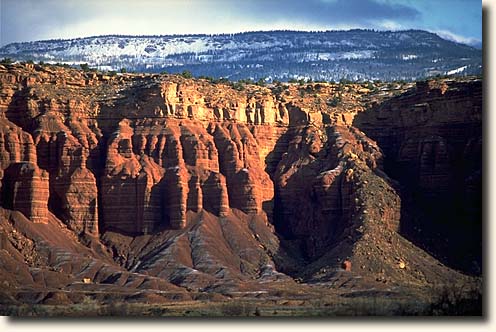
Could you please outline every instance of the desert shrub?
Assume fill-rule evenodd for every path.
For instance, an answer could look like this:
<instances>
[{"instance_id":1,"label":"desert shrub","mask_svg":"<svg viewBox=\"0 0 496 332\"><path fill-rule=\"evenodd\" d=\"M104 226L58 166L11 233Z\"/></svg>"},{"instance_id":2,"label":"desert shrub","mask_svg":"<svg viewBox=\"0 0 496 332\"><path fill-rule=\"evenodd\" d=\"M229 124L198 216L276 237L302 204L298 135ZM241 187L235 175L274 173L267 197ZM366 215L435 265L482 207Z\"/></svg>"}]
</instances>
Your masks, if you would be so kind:
<instances>
[{"instance_id":1,"label":"desert shrub","mask_svg":"<svg viewBox=\"0 0 496 332\"><path fill-rule=\"evenodd\" d=\"M335 107L338 106L341 102L341 97L339 96L334 96L334 97L330 99L327 101L327 105L331 107Z\"/></svg>"},{"instance_id":2,"label":"desert shrub","mask_svg":"<svg viewBox=\"0 0 496 332\"><path fill-rule=\"evenodd\" d=\"M84 71L86 72L91 70L90 69L90 68L88 64L86 63L82 63L81 65L80 63L80 68Z\"/></svg>"},{"instance_id":3,"label":"desert shrub","mask_svg":"<svg viewBox=\"0 0 496 332\"><path fill-rule=\"evenodd\" d=\"M214 79L213 78L212 83L217 84L228 84L230 83L229 79L228 79L224 77L220 77L222 78Z\"/></svg>"},{"instance_id":4,"label":"desert shrub","mask_svg":"<svg viewBox=\"0 0 496 332\"><path fill-rule=\"evenodd\" d=\"M14 61L10 58L7 57L3 58L1 61L0 59L0 64L5 65L12 64L13 62Z\"/></svg>"},{"instance_id":5,"label":"desert shrub","mask_svg":"<svg viewBox=\"0 0 496 332\"><path fill-rule=\"evenodd\" d=\"M232 88L238 91L243 91L245 88L244 84L238 81L239 82L235 82L232 84Z\"/></svg>"},{"instance_id":6,"label":"desert shrub","mask_svg":"<svg viewBox=\"0 0 496 332\"><path fill-rule=\"evenodd\" d=\"M233 317L240 316L248 316L255 315L256 313L256 309L253 304L249 303L241 302L236 302L238 303L230 302L232 303L227 303L222 305L221 308L221 314L224 316L229 316Z\"/></svg>"},{"instance_id":7,"label":"desert shrub","mask_svg":"<svg viewBox=\"0 0 496 332\"><path fill-rule=\"evenodd\" d=\"M257 86L264 86L266 85L265 80L265 78L260 78L256 83Z\"/></svg>"},{"instance_id":8,"label":"desert shrub","mask_svg":"<svg viewBox=\"0 0 496 332\"><path fill-rule=\"evenodd\" d=\"M274 94L279 95L288 88L286 87L288 86L283 85L279 84L281 85L276 85L272 90ZM288 93L290 92L288 91L287 91Z\"/></svg>"},{"instance_id":9,"label":"desert shrub","mask_svg":"<svg viewBox=\"0 0 496 332\"><path fill-rule=\"evenodd\" d=\"M204 79L210 82L213 82L214 80L215 79L211 76L200 75L198 78L200 79Z\"/></svg>"},{"instance_id":10,"label":"desert shrub","mask_svg":"<svg viewBox=\"0 0 496 332\"><path fill-rule=\"evenodd\" d=\"M67 63L62 63L58 62L53 65L57 67L67 68L71 68L71 66ZM86 71L93 70L91 69L87 69L89 70L84 70Z\"/></svg>"},{"instance_id":11,"label":"desert shrub","mask_svg":"<svg viewBox=\"0 0 496 332\"><path fill-rule=\"evenodd\" d=\"M165 316L171 312L170 309L166 308L164 308L157 306L155 306L151 308L150 307L149 312L150 316L156 317Z\"/></svg>"},{"instance_id":12,"label":"desert shrub","mask_svg":"<svg viewBox=\"0 0 496 332\"><path fill-rule=\"evenodd\" d=\"M470 286L464 286L450 285L442 288L438 291L437 297L427 310L426 315L443 316L482 316L482 293L480 287Z\"/></svg>"},{"instance_id":13,"label":"desert shrub","mask_svg":"<svg viewBox=\"0 0 496 332\"><path fill-rule=\"evenodd\" d=\"M120 302L111 302L110 304L98 306L98 311L97 311L99 316L134 316L137 314L133 312L133 305L131 304Z\"/></svg>"},{"instance_id":14,"label":"desert shrub","mask_svg":"<svg viewBox=\"0 0 496 332\"><path fill-rule=\"evenodd\" d=\"M191 72L187 70L184 70L180 75L184 78L189 79L193 78L193 76Z\"/></svg>"},{"instance_id":15,"label":"desert shrub","mask_svg":"<svg viewBox=\"0 0 496 332\"><path fill-rule=\"evenodd\" d=\"M345 78L341 78L343 79L340 79L339 84L342 85L346 85L354 83L350 80Z\"/></svg>"}]
</instances>

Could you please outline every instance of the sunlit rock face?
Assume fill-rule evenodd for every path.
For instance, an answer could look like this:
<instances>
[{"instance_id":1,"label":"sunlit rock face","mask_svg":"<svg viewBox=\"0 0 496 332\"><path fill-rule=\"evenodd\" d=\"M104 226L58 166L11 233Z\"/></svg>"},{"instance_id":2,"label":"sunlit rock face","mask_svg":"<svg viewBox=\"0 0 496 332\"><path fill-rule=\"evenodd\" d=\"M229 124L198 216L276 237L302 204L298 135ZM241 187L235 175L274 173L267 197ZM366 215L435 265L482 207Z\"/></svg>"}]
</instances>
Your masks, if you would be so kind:
<instances>
[{"instance_id":1,"label":"sunlit rock face","mask_svg":"<svg viewBox=\"0 0 496 332\"><path fill-rule=\"evenodd\" d=\"M398 85L386 91L386 83L373 89L364 84L276 84L264 87L249 84L235 90L234 85L168 75L125 74L112 76L50 66L20 65L0 66L0 201L7 217L52 227L59 222L76 238L84 239L134 273L149 273L181 286L200 289L214 285L219 280L286 279L275 272L277 268L299 273L315 282L332 274L319 272L324 265L339 268L347 261L345 272L360 274L363 265L372 274L391 270L391 279L423 283L445 272L430 258L415 259L423 252L402 237L404 236L439 258L459 244L473 253L458 264L447 258L442 262L464 269L481 258L478 239L481 220L480 204L482 183L481 86L480 80L445 81ZM409 258L426 279L396 271L395 257ZM292 261L280 242L287 241L299 260ZM436 243L436 236L451 239L450 245ZM297 266L303 261L312 265L308 269ZM93 270L91 277L106 280ZM74 271L85 266L74 263ZM169 287L157 284L151 288Z\"/></svg>"}]
</instances>

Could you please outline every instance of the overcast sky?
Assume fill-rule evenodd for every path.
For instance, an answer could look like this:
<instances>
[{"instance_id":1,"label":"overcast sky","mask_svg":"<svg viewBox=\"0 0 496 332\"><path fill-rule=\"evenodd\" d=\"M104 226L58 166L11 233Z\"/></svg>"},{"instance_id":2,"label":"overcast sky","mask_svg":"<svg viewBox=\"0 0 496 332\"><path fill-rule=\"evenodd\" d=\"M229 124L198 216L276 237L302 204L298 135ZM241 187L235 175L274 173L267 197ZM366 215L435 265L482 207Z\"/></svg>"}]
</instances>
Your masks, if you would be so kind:
<instances>
[{"instance_id":1,"label":"overcast sky","mask_svg":"<svg viewBox=\"0 0 496 332\"><path fill-rule=\"evenodd\" d=\"M243 0L66 0L0 0L0 46L17 41L28 41L44 39L70 38L109 34L146 35L152 34L229 33L246 31L284 29L299 30L321 30L363 28L371 28L383 30L394 30L414 28L437 32L442 36L462 42L469 43L482 39L482 9L481 0Z\"/></svg>"}]
</instances>

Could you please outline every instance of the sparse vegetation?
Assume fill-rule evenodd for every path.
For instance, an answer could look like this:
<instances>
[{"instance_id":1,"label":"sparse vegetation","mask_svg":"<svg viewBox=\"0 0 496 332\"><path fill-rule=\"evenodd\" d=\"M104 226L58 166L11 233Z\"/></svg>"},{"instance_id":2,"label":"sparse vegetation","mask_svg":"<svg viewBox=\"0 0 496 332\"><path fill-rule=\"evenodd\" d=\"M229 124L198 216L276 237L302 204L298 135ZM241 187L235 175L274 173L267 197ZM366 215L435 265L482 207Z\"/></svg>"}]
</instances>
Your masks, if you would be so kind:
<instances>
[{"instance_id":1,"label":"sparse vegetation","mask_svg":"<svg viewBox=\"0 0 496 332\"><path fill-rule=\"evenodd\" d=\"M256 83L257 86L262 86L262 87L266 85L265 80L265 78L260 78Z\"/></svg>"},{"instance_id":2,"label":"sparse vegetation","mask_svg":"<svg viewBox=\"0 0 496 332\"><path fill-rule=\"evenodd\" d=\"M56 63L55 66L65 68L71 68L71 66L67 63ZM92 69L88 67L88 69L84 71L92 71L92 70L94 71L95 69Z\"/></svg>"},{"instance_id":3,"label":"sparse vegetation","mask_svg":"<svg viewBox=\"0 0 496 332\"><path fill-rule=\"evenodd\" d=\"M191 72L187 70L184 70L180 75L184 78L189 79L193 78L193 76Z\"/></svg>"},{"instance_id":4,"label":"sparse vegetation","mask_svg":"<svg viewBox=\"0 0 496 332\"><path fill-rule=\"evenodd\" d=\"M226 77L222 77L218 79L214 79L212 82L212 83L217 84L228 84L230 83L229 79L225 78Z\"/></svg>"},{"instance_id":5,"label":"sparse vegetation","mask_svg":"<svg viewBox=\"0 0 496 332\"><path fill-rule=\"evenodd\" d=\"M432 315L437 316L441 315L456 316L475 316L482 315L483 304L482 295L480 287L469 286L465 285L451 285L440 288L442 289L433 291L438 294L434 302L427 307L426 315Z\"/></svg>"},{"instance_id":6,"label":"sparse vegetation","mask_svg":"<svg viewBox=\"0 0 496 332\"><path fill-rule=\"evenodd\" d=\"M345 78L341 78L339 82L340 85L344 85L353 84L353 81L350 80Z\"/></svg>"},{"instance_id":7,"label":"sparse vegetation","mask_svg":"<svg viewBox=\"0 0 496 332\"><path fill-rule=\"evenodd\" d=\"M4 65L8 65L13 63L13 60L10 58L7 57L3 58L1 61L0 59L0 64Z\"/></svg>"},{"instance_id":8,"label":"sparse vegetation","mask_svg":"<svg viewBox=\"0 0 496 332\"><path fill-rule=\"evenodd\" d=\"M83 63L79 65L81 66L80 67L83 71L88 72L90 71L90 68L88 64L87 63Z\"/></svg>"},{"instance_id":9,"label":"sparse vegetation","mask_svg":"<svg viewBox=\"0 0 496 332\"><path fill-rule=\"evenodd\" d=\"M341 99L342 99L340 95L337 95L327 101L327 105L331 107L336 107L341 103Z\"/></svg>"},{"instance_id":10,"label":"sparse vegetation","mask_svg":"<svg viewBox=\"0 0 496 332\"><path fill-rule=\"evenodd\" d=\"M255 315L256 309L253 304L254 303L246 302L237 302L235 303L227 303L221 306L221 312L222 316L235 317L247 316L251 316Z\"/></svg>"},{"instance_id":11,"label":"sparse vegetation","mask_svg":"<svg viewBox=\"0 0 496 332\"><path fill-rule=\"evenodd\" d=\"M214 78L210 76L206 76L202 75L197 78L202 79L209 81L209 82L213 82L214 80Z\"/></svg>"},{"instance_id":12,"label":"sparse vegetation","mask_svg":"<svg viewBox=\"0 0 496 332\"><path fill-rule=\"evenodd\" d=\"M238 81L239 82L233 82L232 84L232 88L238 91L242 91L245 90L245 85L243 83Z\"/></svg>"},{"instance_id":13,"label":"sparse vegetation","mask_svg":"<svg viewBox=\"0 0 496 332\"><path fill-rule=\"evenodd\" d=\"M288 86L280 83L278 83L272 88L272 92L276 95L281 95L282 92L285 91L288 93L290 92L288 91L287 90Z\"/></svg>"},{"instance_id":14,"label":"sparse vegetation","mask_svg":"<svg viewBox=\"0 0 496 332\"><path fill-rule=\"evenodd\" d=\"M462 292L457 288L449 287L440 293L433 303L417 298L395 295L387 297L377 296L361 296L351 297L329 296L310 298L304 300L292 299L292 297L277 296L279 300L264 301L263 299L246 299L216 300L204 302L180 302L175 301L162 304L150 304L142 302L129 302L118 300L103 303L91 295L84 295L79 303L64 305L25 304L19 305L0 305L0 313L4 315L26 317L45 317L62 316L66 317L99 316L148 316L152 317L181 316L198 317L202 316L217 317L281 316L333 317L340 316L477 316L482 316L482 296L479 290L473 290L468 292Z\"/></svg>"},{"instance_id":15,"label":"sparse vegetation","mask_svg":"<svg viewBox=\"0 0 496 332\"><path fill-rule=\"evenodd\" d=\"M254 85L255 83L254 81L248 78L249 79L242 79L237 81L237 82L242 84L246 86L247 85Z\"/></svg>"}]
</instances>

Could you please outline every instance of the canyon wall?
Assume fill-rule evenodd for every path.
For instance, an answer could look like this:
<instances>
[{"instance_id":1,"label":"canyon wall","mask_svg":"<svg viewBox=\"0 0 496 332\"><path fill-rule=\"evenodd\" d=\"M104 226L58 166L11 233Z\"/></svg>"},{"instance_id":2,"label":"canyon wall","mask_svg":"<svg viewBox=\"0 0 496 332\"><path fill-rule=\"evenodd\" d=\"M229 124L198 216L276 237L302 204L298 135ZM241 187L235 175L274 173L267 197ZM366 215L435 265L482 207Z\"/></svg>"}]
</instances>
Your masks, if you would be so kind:
<instances>
[{"instance_id":1,"label":"canyon wall","mask_svg":"<svg viewBox=\"0 0 496 332\"><path fill-rule=\"evenodd\" d=\"M440 259L453 266L476 273L480 272L482 251L482 81L463 82L447 81L440 82L418 82L411 91L389 100L356 116L353 125L361 129L381 147L385 155L384 163L386 172L401 184L402 208L401 231L414 241L434 254Z\"/></svg>"},{"instance_id":2,"label":"canyon wall","mask_svg":"<svg viewBox=\"0 0 496 332\"><path fill-rule=\"evenodd\" d=\"M417 225L409 215L413 213L411 201L421 199L446 199L443 209L463 199L464 222L473 226L480 222L480 207L475 199L481 195L481 81L422 83L387 90L371 90L364 85L319 83L274 85L269 88L250 85L237 89L227 84L213 84L205 80L191 80L176 76L131 74L113 75L49 66L19 64L0 67L0 156L1 206L21 212L33 222L46 223L51 212L77 234L94 237L109 231L128 235L153 234L165 230L184 230L203 211L221 220L243 220L256 216L279 234L300 247L306 259L313 261L329 252L354 226L359 213L374 215L379 226L391 232L405 231L410 234ZM362 205L363 187L369 195L379 195L373 212L366 212ZM389 194L373 193L372 182ZM423 202L421 207L429 213L429 209Z\"/></svg>"},{"instance_id":3,"label":"canyon wall","mask_svg":"<svg viewBox=\"0 0 496 332\"><path fill-rule=\"evenodd\" d=\"M24 212L28 218L44 221L49 209L77 233L99 235L98 227L134 234L149 233L161 228L185 228L187 221L185 212L207 210L221 217L234 208L249 214L272 214L273 184L265 169L265 160L290 121L284 105L276 102L269 89L245 94L228 87L216 89L210 83L187 80L169 80L156 76L131 76L111 77L94 73L28 64L0 68L2 88L0 117L2 121L2 153L3 205ZM268 161L272 168L278 161L274 158ZM22 168L14 163L26 163Z\"/></svg>"}]
</instances>

